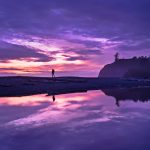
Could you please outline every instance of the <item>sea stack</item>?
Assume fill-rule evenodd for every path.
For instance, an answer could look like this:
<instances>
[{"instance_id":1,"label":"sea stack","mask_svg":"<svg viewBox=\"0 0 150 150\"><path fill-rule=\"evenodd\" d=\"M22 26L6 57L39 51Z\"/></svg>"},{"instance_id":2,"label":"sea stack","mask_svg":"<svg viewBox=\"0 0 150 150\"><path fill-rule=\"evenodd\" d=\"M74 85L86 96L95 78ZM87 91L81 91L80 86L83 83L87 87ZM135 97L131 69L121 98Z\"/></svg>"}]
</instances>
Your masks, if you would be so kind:
<instances>
[{"instance_id":1,"label":"sea stack","mask_svg":"<svg viewBox=\"0 0 150 150\"><path fill-rule=\"evenodd\" d=\"M134 57L130 59L118 59L114 62L110 64L105 65L102 69L99 74L99 77L106 77L123 78L139 78L150 79L150 57L144 57L142 56L138 58L136 57Z\"/></svg>"}]
</instances>

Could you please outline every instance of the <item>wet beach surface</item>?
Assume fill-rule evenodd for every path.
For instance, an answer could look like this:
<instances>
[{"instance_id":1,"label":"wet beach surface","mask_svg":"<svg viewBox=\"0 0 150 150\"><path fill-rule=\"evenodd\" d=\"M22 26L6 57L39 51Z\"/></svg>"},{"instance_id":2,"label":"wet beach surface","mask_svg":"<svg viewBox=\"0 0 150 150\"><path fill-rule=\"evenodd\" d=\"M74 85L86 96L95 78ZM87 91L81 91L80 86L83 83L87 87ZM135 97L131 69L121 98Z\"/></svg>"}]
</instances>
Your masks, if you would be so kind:
<instances>
[{"instance_id":1,"label":"wet beach surface","mask_svg":"<svg viewBox=\"0 0 150 150\"><path fill-rule=\"evenodd\" d=\"M43 94L47 93L50 95L65 94L69 93L84 92L91 90L109 89L112 88L122 88L141 87L145 87L150 86L150 80L148 79L142 79L122 78L98 78L74 77L59 77L55 78L43 77L31 77L15 76L13 77L0 77L0 97L10 97L25 96L39 94Z\"/></svg>"}]
</instances>

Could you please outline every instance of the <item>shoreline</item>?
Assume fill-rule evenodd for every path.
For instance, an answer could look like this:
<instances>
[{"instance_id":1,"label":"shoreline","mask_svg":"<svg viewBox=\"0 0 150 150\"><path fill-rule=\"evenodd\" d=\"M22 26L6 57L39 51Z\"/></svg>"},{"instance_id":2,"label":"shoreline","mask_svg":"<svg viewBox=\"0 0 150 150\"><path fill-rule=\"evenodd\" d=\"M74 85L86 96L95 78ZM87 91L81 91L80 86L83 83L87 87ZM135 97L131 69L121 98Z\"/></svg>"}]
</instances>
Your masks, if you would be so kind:
<instances>
[{"instance_id":1,"label":"shoreline","mask_svg":"<svg viewBox=\"0 0 150 150\"><path fill-rule=\"evenodd\" d=\"M144 86L150 87L150 80L138 79L117 78L98 78L78 77L56 77L55 80L49 77L30 77L18 76L15 76L11 77L0 77L0 97L7 97L24 96L38 94L42 94L55 95L71 93L84 92L91 90L109 89L112 88L123 88L142 87L146 87Z\"/></svg>"}]
</instances>

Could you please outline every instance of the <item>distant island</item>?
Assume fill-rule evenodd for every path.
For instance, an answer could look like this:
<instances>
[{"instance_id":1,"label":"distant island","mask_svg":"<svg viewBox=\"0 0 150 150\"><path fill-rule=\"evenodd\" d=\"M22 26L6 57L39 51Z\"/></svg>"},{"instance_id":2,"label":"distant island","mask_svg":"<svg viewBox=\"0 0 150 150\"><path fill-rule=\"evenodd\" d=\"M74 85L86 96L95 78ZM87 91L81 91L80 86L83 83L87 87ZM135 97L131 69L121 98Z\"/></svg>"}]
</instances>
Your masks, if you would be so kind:
<instances>
[{"instance_id":1,"label":"distant island","mask_svg":"<svg viewBox=\"0 0 150 150\"><path fill-rule=\"evenodd\" d=\"M145 56L138 57L134 57L130 59L119 59L118 56L119 55L118 52L115 56L115 61L113 63L105 65L102 69L99 74L99 77L107 77L124 78L135 78L150 79L150 57L143 57Z\"/></svg>"}]
</instances>

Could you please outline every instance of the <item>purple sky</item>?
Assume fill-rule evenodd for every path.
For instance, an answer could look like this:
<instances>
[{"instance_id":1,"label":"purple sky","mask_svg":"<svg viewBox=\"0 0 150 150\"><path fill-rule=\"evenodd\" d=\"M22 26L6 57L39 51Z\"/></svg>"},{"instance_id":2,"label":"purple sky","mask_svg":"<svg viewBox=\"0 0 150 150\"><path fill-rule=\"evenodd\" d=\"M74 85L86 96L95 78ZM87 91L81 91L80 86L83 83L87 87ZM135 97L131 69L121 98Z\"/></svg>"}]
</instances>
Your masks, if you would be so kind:
<instances>
[{"instance_id":1,"label":"purple sky","mask_svg":"<svg viewBox=\"0 0 150 150\"><path fill-rule=\"evenodd\" d=\"M127 58L140 55L149 56L150 54L150 29L149 31L150 23L150 0L79 0L0 0L0 75L26 75L49 76L52 68L55 68L58 76L64 75L67 76L73 75L82 76L97 76L99 71L105 64L110 63L114 60L114 54L119 51L120 57Z\"/></svg>"}]
</instances>

